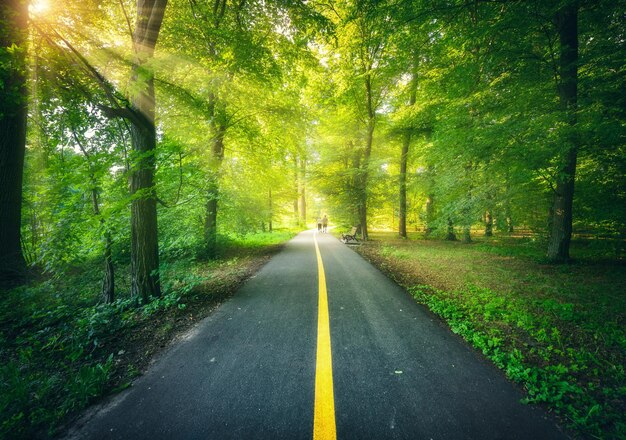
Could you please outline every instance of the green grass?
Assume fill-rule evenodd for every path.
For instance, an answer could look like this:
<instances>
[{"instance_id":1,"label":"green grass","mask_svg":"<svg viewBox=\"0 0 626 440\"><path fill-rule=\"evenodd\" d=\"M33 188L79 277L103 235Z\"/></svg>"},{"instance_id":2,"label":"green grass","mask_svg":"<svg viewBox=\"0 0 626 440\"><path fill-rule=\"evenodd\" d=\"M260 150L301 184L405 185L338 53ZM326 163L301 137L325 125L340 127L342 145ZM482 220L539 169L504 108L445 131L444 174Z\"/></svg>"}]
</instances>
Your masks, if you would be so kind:
<instances>
[{"instance_id":1,"label":"green grass","mask_svg":"<svg viewBox=\"0 0 626 440\"><path fill-rule=\"evenodd\" d=\"M128 386L130 382L148 363L150 356L161 350L178 330L182 330L208 314L220 301L257 269L276 248L294 235L294 231L279 231L273 234L255 234L230 240L224 250L222 258L210 261L195 261L190 258L163 262L161 270L164 295L139 308L126 294L128 267L117 267L118 300L112 305L98 304L101 262L94 262L59 276L1 293L0 298L0 438L13 439L45 438L53 436L62 424L101 396Z\"/></svg>"},{"instance_id":2,"label":"green grass","mask_svg":"<svg viewBox=\"0 0 626 440\"><path fill-rule=\"evenodd\" d=\"M574 264L559 266L544 264L542 244L525 239L517 240L504 238L480 241L469 245L430 240L400 240L390 233L373 234L374 241L361 247L360 251L407 288L414 297L448 322L453 332L458 333L502 369L510 379L523 385L527 392L526 402L543 404L559 414L566 425L579 435L600 438L625 438L626 380L624 369L626 358L626 334L624 323L626 308L626 267L620 256L601 246L578 242L573 247Z\"/></svg>"},{"instance_id":3,"label":"green grass","mask_svg":"<svg viewBox=\"0 0 626 440\"><path fill-rule=\"evenodd\" d=\"M233 249L237 252L241 249L249 249L264 248L268 246L272 246L281 244L295 236L297 232L291 229L279 229L272 232L267 232L244 235L235 235L228 238L226 249L232 251Z\"/></svg>"}]
</instances>

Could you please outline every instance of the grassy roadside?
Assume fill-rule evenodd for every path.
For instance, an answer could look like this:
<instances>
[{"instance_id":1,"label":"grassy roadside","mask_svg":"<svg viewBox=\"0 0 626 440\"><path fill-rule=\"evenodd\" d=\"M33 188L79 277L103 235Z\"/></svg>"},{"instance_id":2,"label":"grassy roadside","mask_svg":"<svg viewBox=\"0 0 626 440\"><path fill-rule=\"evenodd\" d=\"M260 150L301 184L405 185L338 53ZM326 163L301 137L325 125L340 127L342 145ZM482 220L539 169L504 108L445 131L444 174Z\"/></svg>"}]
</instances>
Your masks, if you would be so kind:
<instances>
[{"instance_id":1,"label":"grassy roadside","mask_svg":"<svg viewBox=\"0 0 626 440\"><path fill-rule=\"evenodd\" d=\"M626 437L626 378L624 370L626 363L626 332L624 322L626 307L626 266L622 258L607 258L605 245L598 246L578 242L573 249L575 264L560 266L547 265L542 260L541 246L529 239L489 239L466 245L460 243L418 239L400 240L392 233L374 233L370 242L357 246L356 250L392 277L412 294L416 300L449 323L451 330L460 335L494 362L512 380L521 384L527 392L526 402L543 404L557 413L568 427L581 437L613 439Z\"/></svg>"},{"instance_id":2,"label":"grassy roadside","mask_svg":"<svg viewBox=\"0 0 626 440\"><path fill-rule=\"evenodd\" d=\"M99 398L127 387L148 365L154 356L197 322L207 316L245 280L256 272L295 233L277 232L273 234L260 234L230 241L220 259L207 262L184 260L165 262L162 267L163 296L138 309L130 299L123 298L110 305L95 303L99 281L99 267L80 268L73 274L5 292L0 297L0 438L15 439L49 438L84 408ZM126 280L120 277L118 290L123 293Z\"/></svg>"}]
</instances>

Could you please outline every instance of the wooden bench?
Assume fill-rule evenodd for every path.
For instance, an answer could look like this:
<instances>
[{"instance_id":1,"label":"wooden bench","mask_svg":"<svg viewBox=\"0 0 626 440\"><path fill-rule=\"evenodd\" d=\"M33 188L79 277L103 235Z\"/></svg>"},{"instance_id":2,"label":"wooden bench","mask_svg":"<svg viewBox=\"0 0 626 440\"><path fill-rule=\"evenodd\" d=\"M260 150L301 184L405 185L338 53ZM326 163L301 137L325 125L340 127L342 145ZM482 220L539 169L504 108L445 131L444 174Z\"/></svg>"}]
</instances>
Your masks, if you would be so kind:
<instances>
[{"instance_id":1,"label":"wooden bench","mask_svg":"<svg viewBox=\"0 0 626 440\"><path fill-rule=\"evenodd\" d=\"M341 237L342 242L346 243L346 244L351 240L357 242L359 241L356 237L358 228L355 226L353 226L350 233L342 233L341 235L342 239Z\"/></svg>"}]
</instances>

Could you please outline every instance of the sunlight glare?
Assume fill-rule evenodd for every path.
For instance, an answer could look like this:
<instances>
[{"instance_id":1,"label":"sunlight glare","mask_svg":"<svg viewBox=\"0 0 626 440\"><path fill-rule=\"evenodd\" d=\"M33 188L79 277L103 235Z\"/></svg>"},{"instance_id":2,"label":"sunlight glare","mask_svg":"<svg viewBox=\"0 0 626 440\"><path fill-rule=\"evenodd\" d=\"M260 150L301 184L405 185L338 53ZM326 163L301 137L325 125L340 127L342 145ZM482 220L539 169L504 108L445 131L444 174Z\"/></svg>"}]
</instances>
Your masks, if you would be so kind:
<instances>
[{"instance_id":1,"label":"sunlight glare","mask_svg":"<svg viewBox=\"0 0 626 440\"><path fill-rule=\"evenodd\" d=\"M29 6L29 11L33 16L41 15L45 13L49 10L50 6L49 0L33 0Z\"/></svg>"}]
</instances>

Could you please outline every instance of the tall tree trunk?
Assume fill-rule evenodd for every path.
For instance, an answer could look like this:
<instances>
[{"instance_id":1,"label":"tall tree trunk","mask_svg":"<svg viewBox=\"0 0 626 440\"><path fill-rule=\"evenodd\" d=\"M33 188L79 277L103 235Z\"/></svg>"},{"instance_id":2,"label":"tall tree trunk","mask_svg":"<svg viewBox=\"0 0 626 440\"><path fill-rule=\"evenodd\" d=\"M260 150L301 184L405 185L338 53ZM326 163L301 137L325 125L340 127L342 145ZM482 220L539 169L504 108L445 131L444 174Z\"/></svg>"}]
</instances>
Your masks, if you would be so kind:
<instances>
[{"instance_id":1,"label":"tall tree trunk","mask_svg":"<svg viewBox=\"0 0 626 440\"><path fill-rule=\"evenodd\" d=\"M114 269L112 258L112 238L109 231L105 229L104 234L105 247L104 252L104 272L101 293L105 303L109 304L113 302L115 298L114 297L115 286ZM105 228L105 220L102 218L99 204L99 196L96 187L95 176L91 174L92 186L91 194L94 214L99 217L99 221L102 228Z\"/></svg>"},{"instance_id":2,"label":"tall tree trunk","mask_svg":"<svg viewBox=\"0 0 626 440\"><path fill-rule=\"evenodd\" d=\"M205 217L204 230L205 249L206 257L213 260L217 254L217 216L218 206L219 190L218 177L212 173L207 177L208 182L207 187L207 197Z\"/></svg>"},{"instance_id":3,"label":"tall tree trunk","mask_svg":"<svg viewBox=\"0 0 626 440\"><path fill-rule=\"evenodd\" d=\"M268 196L269 213L268 228L270 233L273 232L273 208L272 191L270 187L269 191Z\"/></svg>"},{"instance_id":4,"label":"tall tree trunk","mask_svg":"<svg viewBox=\"0 0 626 440\"><path fill-rule=\"evenodd\" d=\"M411 130L408 128L403 137L400 162L399 191L399 236L403 238L407 237L406 223L407 211L407 188L406 184L407 180L407 168L408 156L412 134ZM412 69L412 79L410 85L410 94L408 103L408 107L412 107L416 101L417 79L417 67L418 59L417 54L415 54Z\"/></svg>"},{"instance_id":5,"label":"tall tree trunk","mask_svg":"<svg viewBox=\"0 0 626 440\"><path fill-rule=\"evenodd\" d=\"M489 237L493 236L493 218L491 213L490 210L486 210L485 215L485 237Z\"/></svg>"},{"instance_id":6,"label":"tall tree trunk","mask_svg":"<svg viewBox=\"0 0 626 440\"><path fill-rule=\"evenodd\" d=\"M399 186L399 236L403 238L407 237L406 223L407 211L407 187L406 183L407 179L407 161L412 132L408 131L403 136L400 165Z\"/></svg>"},{"instance_id":7,"label":"tall tree trunk","mask_svg":"<svg viewBox=\"0 0 626 440\"><path fill-rule=\"evenodd\" d=\"M367 122L367 129L366 144L361 164L360 179L358 191L359 192L358 211L362 239L365 241L369 239L367 219L368 186L369 166L373 142L373 138L375 126L375 110L373 101L371 79L370 73L366 73L365 80L367 113L368 117Z\"/></svg>"},{"instance_id":8,"label":"tall tree trunk","mask_svg":"<svg viewBox=\"0 0 626 440\"><path fill-rule=\"evenodd\" d=\"M204 232L205 238L206 253L208 258L215 258L217 254L217 222L220 184L219 184L221 169L224 157L224 140L226 128L223 124L211 123L214 133L211 148L211 154L209 170L206 211Z\"/></svg>"},{"instance_id":9,"label":"tall tree trunk","mask_svg":"<svg viewBox=\"0 0 626 440\"><path fill-rule=\"evenodd\" d=\"M168 0L137 0L137 15L133 41L136 54L130 82L130 90L137 90L130 98L132 107L139 119L131 121L130 132L135 157L130 176L130 188L132 196L131 209L131 295L145 303L152 297L160 297L158 237L156 199L154 183L156 138L155 121L155 108L154 75L149 63L153 55L166 6Z\"/></svg>"},{"instance_id":10,"label":"tall tree trunk","mask_svg":"<svg viewBox=\"0 0 626 440\"><path fill-rule=\"evenodd\" d=\"M508 170L507 169L506 180L506 190L505 209L504 216L505 214L506 232L510 234L514 232L514 227L512 217L510 198L510 182Z\"/></svg>"},{"instance_id":11,"label":"tall tree trunk","mask_svg":"<svg viewBox=\"0 0 626 440\"><path fill-rule=\"evenodd\" d=\"M106 303L112 303L115 299L114 295L115 289L115 284L114 269L112 257L112 240L111 233L107 230L105 233L104 265L105 264L102 288L102 294Z\"/></svg>"},{"instance_id":12,"label":"tall tree trunk","mask_svg":"<svg viewBox=\"0 0 626 440\"><path fill-rule=\"evenodd\" d=\"M97 188L97 182L90 154L85 147L74 130L72 130L73 137L86 159L88 164L90 175L92 205L94 214L99 220L100 226L103 230L103 237L105 242L104 257L104 271L101 294L106 304L111 304L114 300L114 268L112 260L112 238L109 230L107 230L104 218L101 215L99 199L99 194Z\"/></svg>"},{"instance_id":13,"label":"tall tree trunk","mask_svg":"<svg viewBox=\"0 0 626 440\"><path fill-rule=\"evenodd\" d=\"M435 215L435 197L434 193L435 188L434 169L432 164L427 164L426 173L427 189L427 196L425 204L425 237L429 237L435 229L434 223Z\"/></svg>"},{"instance_id":14,"label":"tall tree trunk","mask_svg":"<svg viewBox=\"0 0 626 440\"><path fill-rule=\"evenodd\" d=\"M446 240L451 241L456 241L457 239L454 230L452 219L449 216L448 221Z\"/></svg>"},{"instance_id":15,"label":"tall tree trunk","mask_svg":"<svg viewBox=\"0 0 626 440\"><path fill-rule=\"evenodd\" d=\"M431 235L433 231L433 228L432 224L434 216L434 195L427 195L425 206L425 236L427 237Z\"/></svg>"},{"instance_id":16,"label":"tall tree trunk","mask_svg":"<svg viewBox=\"0 0 626 440\"><path fill-rule=\"evenodd\" d=\"M360 231L362 240L367 241L369 238L369 234L367 222L368 187L369 167L372 143L373 143L373 120L368 125L368 129L366 141L366 146L361 163L361 168L359 171L358 199L357 208L359 219Z\"/></svg>"},{"instance_id":17,"label":"tall tree trunk","mask_svg":"<svg viewBox=\"0 0 626 440\"><path fill-rule=\"evenodd\" d=\"M465 243L470 243L472 242L471 235L471 226L465 224L463 228L462 242Z\"/></svg>"},{"instance_id":18,"label":"tall tree trunk","mask_svg":"<svg viewBox=\"0 0 626 440\"><path fill-rule=\"evenodd\" d=\"M572 230L574 186L578 148L579 143L575 131L577 120L576 112L577 108L577 93L578 31L577 23L578 11L578 0L570 0L559 12L558 16L560 45L560 74L559 93L560 103L571 129L566 140L566 148L560 159L559 171L557 175L556 184L551 212L550 231L547 252L548 259L554 262L565 262L569 260L569 250Z\"/></svg>"},{"instance_id":19,"label":"tall tree trunk","mask_svg":"<svg viewBox=\"0 0 626 440\"><path fill-rule=\"evenodd\" d=\"M511 212L510 207L507 206L505 209L505 214L506 230L509 234L514 232L514 226Z\"/></svg>"},{"instance_id":20,"label":"tall tree trunk","mask_svg":"<svg viewBox=\"0 0 626 440\"><path fill-rule=\"evenodd\" d=\"M349 145L353 148L351 168L356 171L352 173L348 179L348 185L351 191L350 192L351 198L355 199L357 203L351 204L351 208L352 224L357 226L357 234L361 234L360 200L362 199L360 191L362 186L361 181L361 167L362 153L361 149L355 146L353 142L349 142ZM317 214L321 218L321 212Z\"/></svg>"},{"instance_id":21,"label":"tall tree trunk","mask_svg":"<svg viewBox=\"0 0 626 440\"><path fill-rule=\"evenodd\" d=\"M299 223L299 202L298 198L299 178L299 173L298 158L294 154L293 163L293 203L292 201L293 209L293 220L296 227Z\"/></svg>"},{"instance_id":22,"label":"tall tree trunk","mask_svg":"<svg viewBox=\"0 0 626 440\"><path fill-rule=\"evenodd\" d=\"M305 226L307 222L306 189L306 159L301 157L300 162L299 189L299 204L300 224Z\"/></svg>"},{"instance_id":23,"label":"tall tree trunk","mask_svg":"<svg viewBox=\"0 0 626 440\"><path fill-rule=\"evenodd\" d=\"M471 210L472 205L473 189L472 181L473 165L471 160L465 167L466 182L468 186L466 197L466 202L462 209L463 224L463 228L462 243L470 243L471 241L472 209Z\"/></svg>"},{"instance_id":24,"label":"tall tree trunk","mask_svg":"<svg viewBox=\"0 0 626 440\"><path fill-rule=\"evenodd\" d=\"M26 80L26 68L28 0L9 0L0 3L0 77L2 88L0 99L0 286L7 287L21 283L25 280L26 266L21 246L21 214L23 174L26 138L27 97ZM9 51L12 46L17 49Z\"/></svg>"},{"instance_id":25,"label":"tall tree trunk","mask_svg":"<svg viewBox=\"0 0 626 440\"><path fill-rule=\"evenodd\" d=\"M131 138L136 155L134 165L131 170L131 193L133 197L131 204L131 293L133 297L140 299L143 303L147 303L150 297L160 297L160 292L158 242L156 199L154 184L155 163L154 152L156 141L154 127L140 127L136 125L131 125Z\"/></svg>"},{"instance_id":26,"label":"tall tree trunk","mask_svg":"<svg viewBox=\"0 0 626 440\"><path fill-rule=\"evenodd\" d=\"M363 202L363 198L361 203L358 206L358 213L360 228L360 233L363 240L368 240L369 236L367 226L367 204ZM366 200L366 196L362 197Z\"/></svg>"}]
</instances>

